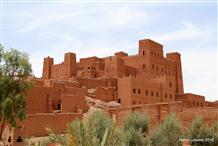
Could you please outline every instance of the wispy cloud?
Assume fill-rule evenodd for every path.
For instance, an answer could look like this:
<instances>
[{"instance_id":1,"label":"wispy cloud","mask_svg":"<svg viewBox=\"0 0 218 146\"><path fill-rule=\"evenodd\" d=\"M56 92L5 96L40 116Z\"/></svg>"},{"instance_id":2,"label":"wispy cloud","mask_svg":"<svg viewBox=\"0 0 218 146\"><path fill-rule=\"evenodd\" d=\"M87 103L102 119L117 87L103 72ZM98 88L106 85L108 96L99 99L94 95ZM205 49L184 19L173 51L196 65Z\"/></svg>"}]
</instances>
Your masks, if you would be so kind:
<instances>
[{"instance_id":1,"label":"wispy cloud","mask_svg":"<svg viewBox=\"0 0 218 146\"><path fill-rule=\"evenodd\" d=\"M152 35L151 37L158 41L163 42L169 43L174 42L188 40L190 41L194 39L195 40L204 40L208 38L210 39L211 38L213 34L215 29L213 30L212 30L209 28L204 26L200 26L196 25L191 22L185 22L182 24L177 28L171 31L166 33L166 32L155 35Z\"/></svg>"}]
</instances>

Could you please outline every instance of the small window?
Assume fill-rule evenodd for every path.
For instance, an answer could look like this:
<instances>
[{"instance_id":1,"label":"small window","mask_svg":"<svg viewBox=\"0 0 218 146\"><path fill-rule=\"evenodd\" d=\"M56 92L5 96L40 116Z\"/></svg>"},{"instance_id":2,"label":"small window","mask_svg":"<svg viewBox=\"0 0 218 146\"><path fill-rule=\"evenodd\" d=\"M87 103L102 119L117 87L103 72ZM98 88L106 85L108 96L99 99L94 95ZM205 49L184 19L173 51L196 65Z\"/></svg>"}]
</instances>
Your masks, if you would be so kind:
<instances>
[{"instance_id":1,"label":"small window","mask_svg":"<svg viewBox=\"0 0 218 146\"><path fill-rule=\"evenodd\" d=\"M172 94L170 94L170 99L172 99Z\"/></svg>"},{"instance_id":2,"label":"small window","mask_svg":"<svg viewBox=\"0 0 218 146\"><path fill-rule=\"evenodd\" d=\"M16 141L18 142L22 142L22 138L19 136Z\"/></svg>"},{"instance_id":3,"label":"small window","mask_svg":"<svg viewBox=\"0 0 218 146\"><path fill-rule=\"evenodd\" d=\"M159 93L157 91L156 93L156 97L159 97Z\"/></svg>"},{"instance_id":4,"label":"small window","mask_svg":"<svg viewBox=\"0 0 218 146\"><path fill-rule=\"evenodd\" d=\"M154 69L155 65L154 67L154 63L152 66L152 69Z\"/></svg>"},{"instance_id":5,"label":"small window","mask_svg":"<svg viewBox=\"0 0 218 146\"><path fill-rule=\"evenodd\" d=\"M136 93L136 89L133 89L133 93Z\"/></svg>"},{"instance_id":6,"label":"small window","mask_svg":"<svg viewBox=\"0 0 218 146\"><path fill-rule=\"evenodd\" d=\"M151 91L151 95L152 97L154 93L152 92L154 91Z\"/></svg>"},{"instance_id":7,"label":"small window","mask_svg":"<svg viewBox=\"0 0 218 146\"><path fill-rule=\"evenodd\" d=\"M61 105L62 104L58 103L58 109L56 110L61 110Z\"/></svg>"},{"instance_id":8,"label":"small window","mask_svg":"<svg viewBox=\"0 0 218 146\"><path fill-rule=\"evenodd\" d=\"M169 83L169 87L172 87L172 83Z\"/></svg>"},{"instance_id":9,"label":"small window","mask_svg":"<svg viewBox=\"0 0 218 146\"><path fill-rule=\"evenodd\" d=\"M119 103L121 103L121 99L119 97L118 102Z\"/></svg>"},{"instance_id":10,"label":"small window","mask_svg":"<svg viewBox=\"0 0 218 146\"><path fill-rule=\"evenodd\" d=\"M145 64L143 64L143 68L145 68Z\"/></svg>"},{"instance_id":11,"label":"small window","mask_svg":"<svg viewBox=\"0 0 218 146\"><path fill-rule=\"evenodd\" d=\"M151 55L153 55L153 52L151 50Z\"/></svg>"},{"instance_id":12,"label":"small window","mask_svg":"<svg viewBox=\"0 0 218 146\"><path fill-rule=\"evenodd\" d=\"M167 93L165 93L165 98L167 98Z\"/></svg>"},{"instance_id":13,"label":"small window","mask_svg":"<svg viewBox=\"0 0 218 146\"><path fill-rule=\"evenodd\" d=\"M143 51L143 57L145 55L145 51Z\"/></svg>"},{"instance_id":14,"label":"small window","mask_svg":"<svg viewBox=\"0 0 218 146\"><path fill-rule=\"evenodd\" d=\"M163 74L164 70L162 67L162 70L161 68Z\"/></svg>"},{"instance_id":15,"label":"small window","mask_svg":"<svg viewBox=\"0 0 218 146\"><path fill-rule=\"evenodd\" d=\"M138 90L138 94L141 94L141 90L139 88Z\"/></svg>"},{"instance_id":16,"label":"small window","mask_svg":"<svg viewBox=\"0 0 218 146\"><path fill-rule=\"evenodd\" d=\"M146 90L145 93L146 97L148 94L148 90Z\"/></svg>"},{"instance_id":17,"label":"small window","mask_svg":"<svg viewBox=\"0 0 218 146\"><path fill-rule=\"evenodd\" d=\"M137 103L134 101L132 101L132 104L135 105Z\"/></svg>"},{"instance_id":18,"label":"small window","mask_svg":"<svg viewBox=\"0 0 218 146\"><path fill-rule=\"evenodd\" d=\"M9 142L11 142L11 136L9 136L8 141Z\"/></svg>"}]
</instances>

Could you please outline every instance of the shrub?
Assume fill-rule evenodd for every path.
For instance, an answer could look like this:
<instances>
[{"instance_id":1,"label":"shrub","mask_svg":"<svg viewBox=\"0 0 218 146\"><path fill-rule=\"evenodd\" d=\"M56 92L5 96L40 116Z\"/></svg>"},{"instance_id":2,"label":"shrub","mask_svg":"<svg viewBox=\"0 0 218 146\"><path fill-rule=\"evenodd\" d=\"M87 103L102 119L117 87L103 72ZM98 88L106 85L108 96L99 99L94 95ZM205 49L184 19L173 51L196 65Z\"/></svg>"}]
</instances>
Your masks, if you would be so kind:
<instances>
[{"instance_id":1,"label":"shrub","mask_svg":"<svg viewBox=\"0 0 218 146\"><path fill-rule=\"evenodd\" d=\"M185 133L185 138L186 136L189 140L190 138L190 144L193 146L217 146L218 144L218 122L211 127L207 127L209 126L207 124L203 124L203 120L201 116L196 116L196 117L190 125L190 126L186 128Z\"/></svg>"},{"instance_id":2,"label":"shrub","mask_svg":"<svg viewBox=\"0 0 218 146\"><path fill-rule=\"evenodd\" d=\"M180 125L175 115L176 114L169 114L165 119L159 126L151 135L151 145L154 146L177 146L181 145L181 141L180 143L179 139L181 136L181 132Z\"/></svg>"},{"instance_id":3,"label":"shrub","mask_svg":"<svg viewBox=\"0 0 218 146\"><path fill-rule=\"evenodd\" d=\"M147 115L143 113L133 113L128 116L127 117L124 121L123 133L124 135L124 141L125 145L130 146L144 146L146 142L146 135L148 132L148 128L149 124Z\"/></svg>"}]
</instances>

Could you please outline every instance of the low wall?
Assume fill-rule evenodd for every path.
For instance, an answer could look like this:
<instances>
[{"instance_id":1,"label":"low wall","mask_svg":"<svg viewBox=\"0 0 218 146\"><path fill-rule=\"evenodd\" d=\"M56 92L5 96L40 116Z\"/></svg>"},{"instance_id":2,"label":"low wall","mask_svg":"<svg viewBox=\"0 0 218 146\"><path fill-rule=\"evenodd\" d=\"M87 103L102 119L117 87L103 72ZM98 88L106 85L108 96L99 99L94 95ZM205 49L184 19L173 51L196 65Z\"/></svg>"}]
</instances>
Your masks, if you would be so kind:
<instances>
[{"instance_id":1,"label":"low wall","mask_svg":"<svg viewBox=\"0 0 218 146\"><path fill-rule=\"evenodd\" d=\"M127 115L136 111L137 112L143 112L147 113L150 121L150 126L151 128L156 126L170 113L176 113L177 116L184 127L188 126L196 116L197 115L198 115L202 116L203 120L210 125L215 123L218 119L218 108L211 108L207 107L203 108L182 108L182 102L165 102L167 103L150 104L142 105L130 106L118 108L114 108L108 109L108 111L111 117L116 120L116 121L118 125L122 125L123 121L126 117Z\"/></svg>"},{"instance_id":2,"label":"low wall","mask_svg":"<svg viewBox=\"0 0 218 146\"><path fill-rule=\"evenodd\" d=\"M56 133L64 133L67 127L67 123L69 123L78 118L82 118L82 114L78 113L43 113L39 114L31 114L27 115L27 119L24 122L21 129L17 131L18 136L21 131L22 135L23 136L28 137L35 136L33 137L38 137L47 135L47 132L45 128L47 128L51 129Z\"/></svg>"}]
</instances>

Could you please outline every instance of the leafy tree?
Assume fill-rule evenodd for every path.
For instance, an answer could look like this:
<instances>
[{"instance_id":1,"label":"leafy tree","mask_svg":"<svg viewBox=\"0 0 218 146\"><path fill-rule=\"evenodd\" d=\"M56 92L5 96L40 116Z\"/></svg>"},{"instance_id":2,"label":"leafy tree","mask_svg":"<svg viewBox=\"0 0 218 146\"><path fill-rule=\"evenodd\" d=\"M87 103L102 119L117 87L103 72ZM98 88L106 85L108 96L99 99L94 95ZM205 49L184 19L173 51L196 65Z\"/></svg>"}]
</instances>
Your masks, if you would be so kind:
<instances>
[{"instance_id":1,"label":"leafy tree","mask_svg":"<svg viewBox=\"0 0 218 146\"><path fill-rule=\"evenodd\" d=\"M218 122L213 125L214 126L208 127L208 125L203 123L203 120L201 116L196 116L196 117L190 125L190 126L186 128L185 133L185 138L186 136L189 140L190 138L190 144L194 146L217 146L218 144Z\"/></svg>"},{"instance_id":2,"label":"leafy tree","mask_svg":"<svg viewBox=\"0 0 218 146\"><path fill-rule=\"evenodd\" d=\"M0 44L0 121L2 122L0 134L0 139L2 138L2 134L5 122L6 122L11 125L9 126L16 127L17 120L21 121L25 119L25 99L27 90L30 86L30 81L27 80L28 76L30 75L32 71L31 68L31 64L29 63L29 59L27 54L17 51L19 50L13 49L6 51L5 52L3 48Z\"/></svg>"},{"instance_id":3,"label":"leafy tree","mask_svg":"<svg viewBox=\"0 0 218 146\"><path fill-rule=\"evenodd\" d=\"M124 141L125 145L130 146L142 146L146 145L146 134L148 133L149 125L148 118L146 114L142 113L135 112L127 116L127 117L124 121L123 133L124 135Z\"/></svg>"},{"instance_id":4,"label":"leafy tree","mask_svg":"<svg viewBox=\"0 0 218 146\"><path fill-rule=\"evenodd\" d=\"M179 139L181 136L181 132L180 125L175 115L176 114L169 114L162 123L160 123L159 127L156 129L155 130L153 134L152 132L151 139L151 145L154 146L177 146L181 145L181 141L180 143Z\"/></svg>"}]
</instances>

